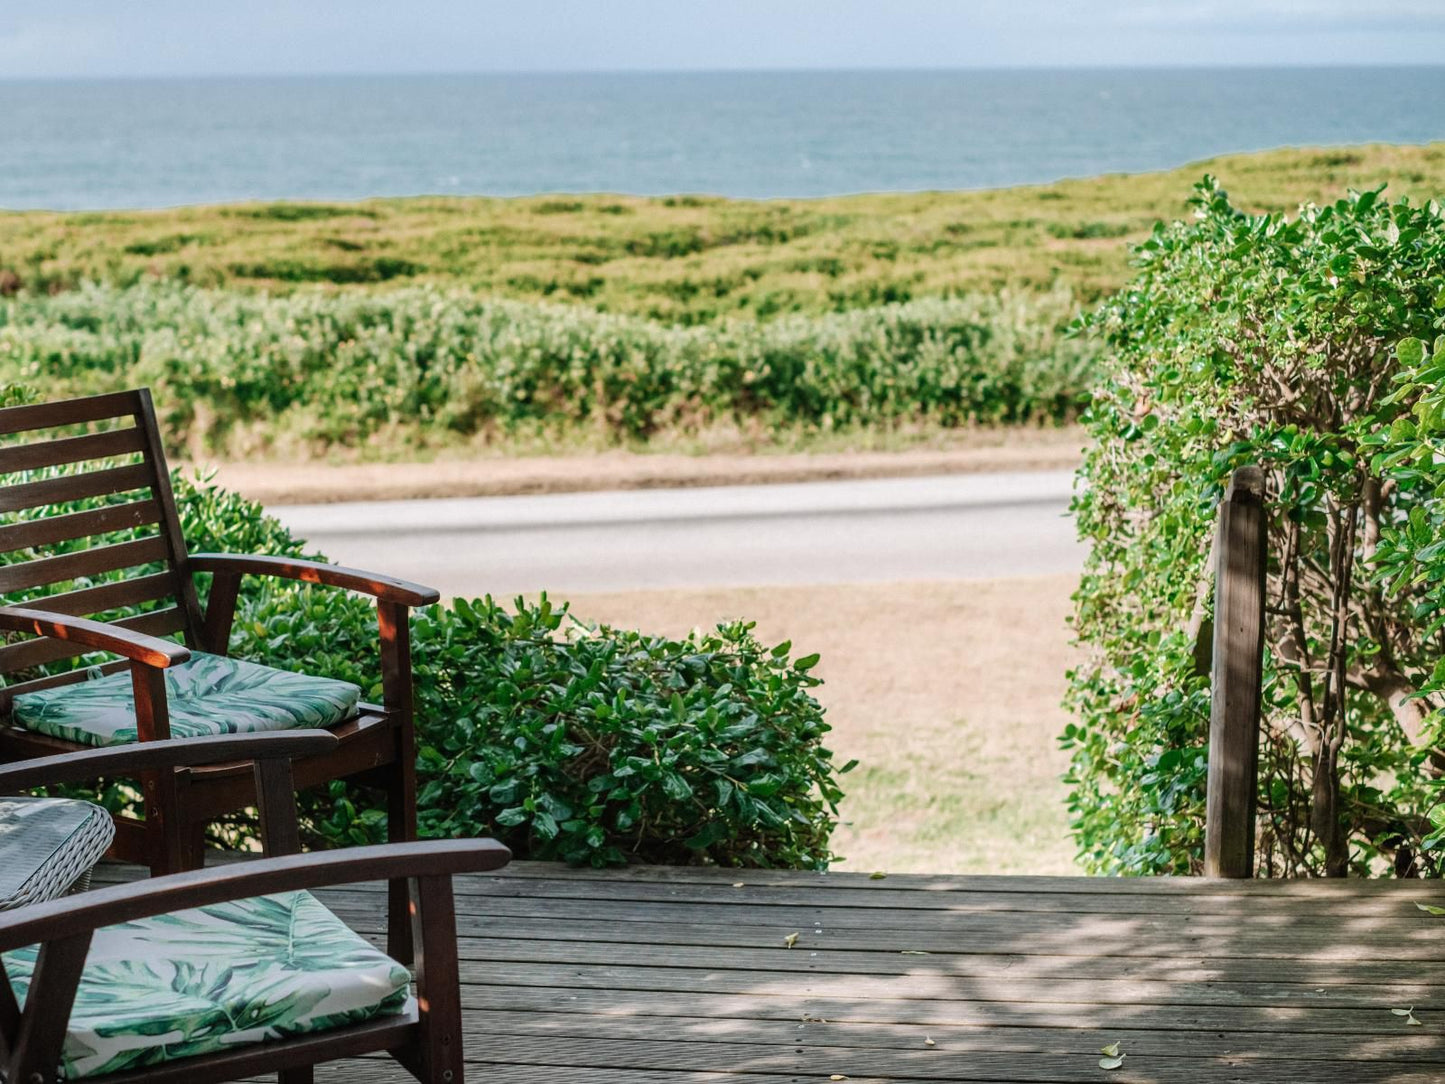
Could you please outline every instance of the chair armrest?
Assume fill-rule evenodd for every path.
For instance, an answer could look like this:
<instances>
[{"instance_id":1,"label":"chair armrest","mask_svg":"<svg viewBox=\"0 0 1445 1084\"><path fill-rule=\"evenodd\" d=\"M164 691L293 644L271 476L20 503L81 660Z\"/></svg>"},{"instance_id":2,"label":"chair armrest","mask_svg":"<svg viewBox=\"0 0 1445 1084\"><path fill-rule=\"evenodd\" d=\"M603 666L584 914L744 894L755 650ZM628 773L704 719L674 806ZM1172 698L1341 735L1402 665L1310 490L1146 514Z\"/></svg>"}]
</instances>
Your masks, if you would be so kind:
<instances>
[{"instance_id":1,"label":"chair armrest","mask_svg":"<svg viewBox=\"0 0 1445 1084\"><path fill-rule=\"evenodd\" d=\"M260 732L162 740L86 750L18 762L0 766L0 794L12 794L34 787L91 780L103 775L127 775L173 767L192 766L242 760L290 759L324 754L334 749L339 739L325 730L297 730L281 732Z\"/></svg>"},{"instance_id":2,"label":"chair armrest","mask_svg":"<svg viewBox=\"0 0 1445 1084\"><path fill-rule=\"evenodd\" d=\"M187 661L191 653L188 648L162 639L113 625L73 616L50 612L36 607L0 607L0 630L23 632L69 641L92 649L108 651L147 666L164 669Z\"/></svg>"},{"instance_id":3,"label":"chair armrest","mask_svg":"<svg viewBox=\"0 0 1445 1084\"><path fill-rule=\"evenodd\" d=\"M265 575L342 588L369 595L383 601L413 606L429 605L439 601L439 592L432 588L387 576L317 561L277 556L203 553L190 555L189 566L192 572L204 572Z\"/></svg>"},{"instance_id":4,"label":"chair armrest","mask_svg":"<svg viewBox=\"0 0 1445 1084\"><path fill-rule=\"evenodd\" d=\"M112 886L0 914L0 951L66 938L100 927L247 897L367 881L485 872L504 867L512 856L507 848L491 838L386 844L230 863L221 867L153 878L144 881Z\"/></svg>"}]
</instances>

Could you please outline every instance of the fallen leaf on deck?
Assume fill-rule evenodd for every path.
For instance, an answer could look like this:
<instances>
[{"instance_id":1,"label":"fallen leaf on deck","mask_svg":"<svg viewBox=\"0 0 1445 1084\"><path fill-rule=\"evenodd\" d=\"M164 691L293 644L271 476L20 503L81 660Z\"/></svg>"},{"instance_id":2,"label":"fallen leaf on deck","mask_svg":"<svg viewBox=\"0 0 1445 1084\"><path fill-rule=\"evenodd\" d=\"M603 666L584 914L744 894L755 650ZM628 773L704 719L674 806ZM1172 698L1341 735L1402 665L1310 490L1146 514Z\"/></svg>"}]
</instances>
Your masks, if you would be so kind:
<instances>
[{"instance_id":1,"label":"fallen leaf on deck","mask_svg":"<svg viewBox=\"0 0 1445 1084\"><path fill-rule=\"evenodd\" d=\"M931 1047L936 1045L935 1041L930 1038L932 1037L925 1037L924 1045Z\"/></svg>"},{"instance_id":2,"label":"fallen leaf on deck","mask_svg":"<svg viewBox=\"0 0 1445 1084\"><path fill-rule=\"evenodd\" d=\"M797 931L786 936L784 939L785 946L789 949L793 948L799 938L799 934Z\"/></svg>"},{"instance_id":3,"label":"fallen leaf on deck","mask_svg":"<svg viewBox=\"0 0 1445 1084\"><path fill-rule=\"evenodd\" d=\"M1100 1068L1106 1070L1112 1070L1121 1067L1124 1061L1125 1055L1120 1054L1115 1056L1101 1058L1098 1063Z\"/></svg>"},{"instance_id":4,"label":"fallen leaf on deck","mask_svg":"<svg viewBox=\"0 0 1445 1084\"><path fill-rule=\"evenodd\" d=\"M899 954L906 955L928 955L928 951L918 950L901 950Z\"/></svg>"},{"instance_id":5,"label":"fallen leaf on deck","mask_svg":"<svg viewBox=\"0 0 1445 1084\"><path fill-rule=\"evenodd\" d=\"M1418 902L1416 902L1416 907L1421 910L1432 915L1445 915L1445 907L1434 906Z\"/></svg>"},{"instance_id":6,"label":"fallen leaf on deck","mask_svg":"<svg viewBox=\"0 0 1445 1084\"><path fill-rule=\"evenodd\" d=\"M1392 1014L1400 1017L1404 1017L1407 1025L1423 1026L1421 1022L1413 1015L1413 1006L1404 1009L1394 1008L1390 1010Z\"/></svg>"},{"instance_id":7,"label":"fallen leaf on deck","mask_svg":"<svg viewBox=\"0 0 1445 1084\"><path fill-rule=\"evenodd\" d=\"M732 887L736 888L740 888L745 887L745 882L737 882L733 883Z\"/></svg>"},{"instance_id":8,"label":"fallen leaf on deck","mask_svg":"<svg viewBox=\"0 0 1445 1084\"><path fill-rule=\"evenodd\" d=\"M887 874L881 871L872 872L869 877L870 880L881 880L886 878Z\"/></svg>"},{"instance_id":9,"label":"fallen leaf on deck","mask_svg":"<svg viewBox=\"0 0 1445 1084\"><path fill-rule=\"evenodd\" d=\"M1100 1048L1100 1052L1105 1055L1111 1057L1119 1056L1119 1046L1118 1042L1114 1042Z\"/></svg>"}]
</instances>

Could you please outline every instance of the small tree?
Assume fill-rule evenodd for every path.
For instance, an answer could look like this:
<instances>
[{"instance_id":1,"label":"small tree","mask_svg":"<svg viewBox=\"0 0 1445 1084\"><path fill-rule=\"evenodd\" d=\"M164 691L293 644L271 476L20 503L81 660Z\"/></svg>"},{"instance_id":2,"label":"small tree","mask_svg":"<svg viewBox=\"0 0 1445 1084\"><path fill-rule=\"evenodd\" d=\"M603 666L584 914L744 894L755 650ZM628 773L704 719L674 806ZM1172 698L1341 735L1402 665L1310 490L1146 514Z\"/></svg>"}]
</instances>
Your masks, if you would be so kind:
<instances>
[{"instance_id":1,"label":"small tree","mask_svg":"<svg viewBox=\"0 0 1445 1084\"><path fill-rule=\"evenodd\" d=\"M1197 872L1200 860L1208 709L1210 546L1216 501L1231 470L1250 461L1265 467L1270 491L1268 611L1257 862L1265 875L1420 869L1433 777L1445 763L1439 755L1445 584L1445 457L1438 455L1445 414L1441 367L1424 345L1445 322L1445 220L1438 205L1388 204L1379 190L1352 194L1328 207L1304 206L1296 217L1244 215L1208 177L1195 190L1193 222L1160 225L1134 253L1135 279L1084 322L1104 352L1105 380L1086 419L1095 438L1074 504L1081 536L1093 547L1077 600L1076 628L1090 658L1072 674L1069 701L1078 719L1063 735L1075 754L1070 777L1074 828L1087 866L1117 872Z\"/></svg>"}]
</instances>

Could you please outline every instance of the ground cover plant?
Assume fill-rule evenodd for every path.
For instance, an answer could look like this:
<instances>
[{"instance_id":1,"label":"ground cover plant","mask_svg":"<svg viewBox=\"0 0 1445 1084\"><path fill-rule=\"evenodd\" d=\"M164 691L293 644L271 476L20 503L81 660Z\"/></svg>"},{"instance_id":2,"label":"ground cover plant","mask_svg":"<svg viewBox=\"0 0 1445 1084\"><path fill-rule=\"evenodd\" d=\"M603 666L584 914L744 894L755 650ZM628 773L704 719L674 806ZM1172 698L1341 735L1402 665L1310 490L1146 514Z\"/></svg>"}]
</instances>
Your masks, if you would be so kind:
<instances>
[{"instance_id":1,"label":"ground cover plant","mask_svg":"<svg viewBox=\"0 0 1445 1084\"><path fill-rule=\"evenodd\" d=\"M420 823L424 836L498 836L519 855L599 866L634 861L826 869L845 765L836 765L824 743L829 728L814 696L816 655L796 658L789 643L763 646L744 621L675 638L576 622L546 599L507 607L485 597L424 608L413 614ZM337 591L251 578L242 592L232 638L232 653L256 662L356 682L368 699L380 700L375 614L371 600ZM258 505L203 480L175 475L183 532L194 549L316 557ZM385 814L369 792L340 783L302 794L301 809L310 843L377 842L385 833ZM243 813L216 825L216 840L242 846L257 836L254 818ZM90 792L114 810L130 807L137 794L113 780ZM123 501L123 495L74 503L79 508ZM45 594L86 586L73 581L49 586ZM94 543L85 539L54 546L57 553ZM37 600L0 595L4 605ZM122 541L136 532L124 530L106 541Z\"/></svg>"},{"instance_id":2,"label":"ground cover plant","mask_svg":"<svg viewBox=\"0 0 1445 1084\"><path fill-rule=\"evenodd\" d=\"M1086 459L1074 512L1091 553L1077 600L1076 628L1091 657L1071 674L1071 811L1082 860L1092 870L1131 873L1198 872L1201 852L1208 711L1210 548L1215 506L1234 467L1259 462L1268 473L1270 553L1257 860L1261 875L1437 872L1442 724L1445 657L1445 444L1445 361L1445 216L1436 202L1388 201L1377 187L1290 216L1245 214L1208 178L1196 189L1193 220L1159 226L1135 252L1135 278L1087 321L1103 353L1103 376L1087 419L1096 443Z\"/></svg>"},{"instance_id":3,"label":"ground cover plant","mask_svg":"<svg viewBox=\"0 0 1445 1084\"><path fill-rule=\"evenodd\" d=\"M551 437L555 442L639 443L660 435L699 434L721 427L753 432L765 443L779 434L1070 421L1093 378L1085 348L1057 334L1078 308L1068 293L925 300L840 313L683 328L563 306L487 299L473 292L425 287L338 295L310 291L275 297L164 284L86 287L52 296L25 295L0 301L0 379L40 384L55 398L147 385L156 392L165 438L194 457L342 453L397 456L485 441L499 445Z\"/></svg>"}]
</instances>

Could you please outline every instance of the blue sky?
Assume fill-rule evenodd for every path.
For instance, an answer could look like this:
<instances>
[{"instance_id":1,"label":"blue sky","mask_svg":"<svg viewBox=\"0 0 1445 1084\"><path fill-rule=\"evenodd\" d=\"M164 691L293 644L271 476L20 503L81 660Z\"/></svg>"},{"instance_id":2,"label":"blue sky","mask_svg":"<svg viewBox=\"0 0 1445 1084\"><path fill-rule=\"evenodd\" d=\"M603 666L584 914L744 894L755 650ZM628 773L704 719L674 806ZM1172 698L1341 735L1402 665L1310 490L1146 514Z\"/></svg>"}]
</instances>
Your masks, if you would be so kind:
<instances>
[{"instance_id":1,"label":"blue sky","mask_svg":"<svg viewBox=\"0 0 1445 1084\"><path fill-rule=\"evenodd\" d=\"M335 73L850 68L1328 64L1435 64L1445 55L1445 0L866 0L345 0L131 0L0 0L0 78Z\"/></svg>"}]
</instances>

